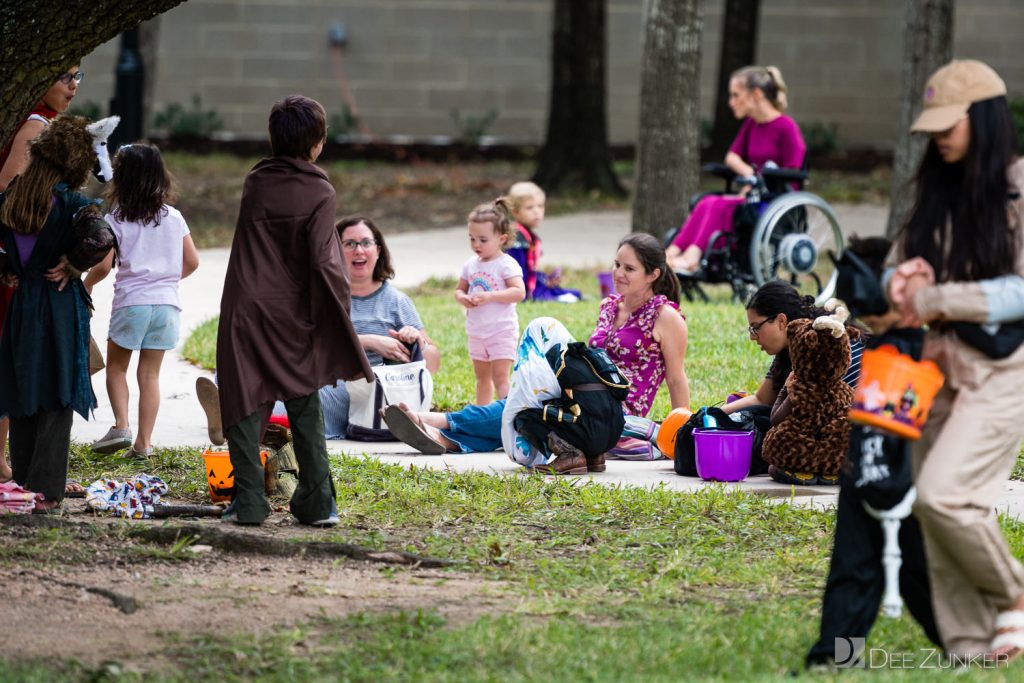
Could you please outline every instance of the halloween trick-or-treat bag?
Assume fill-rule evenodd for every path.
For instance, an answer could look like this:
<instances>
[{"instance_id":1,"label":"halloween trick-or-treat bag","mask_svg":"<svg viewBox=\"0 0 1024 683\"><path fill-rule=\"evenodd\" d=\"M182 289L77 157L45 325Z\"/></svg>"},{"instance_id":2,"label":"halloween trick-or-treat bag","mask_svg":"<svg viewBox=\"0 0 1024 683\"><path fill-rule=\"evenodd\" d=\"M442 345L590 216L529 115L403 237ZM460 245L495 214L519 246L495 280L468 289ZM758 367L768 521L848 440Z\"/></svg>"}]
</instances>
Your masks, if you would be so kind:
<instances>
[{"instance_id":1,"label":"halloween trick-or-treat bag","mask_svg":"<svg viewBox=\"0 0 1024 683\"><path fill-rule=\"evenodd\" d=\"M433 384L432 377L426 366L419 343L414 343L410 349L410 363L388 364L373 367L374 377L372 381L357 380L345 382L350 397L349 420L347 431L348 438L361 441L392 441L396 440L383 422L380 412L387 405L404 403L414 412L427 411L431 409Z\"/></svg>"}]
</instances>

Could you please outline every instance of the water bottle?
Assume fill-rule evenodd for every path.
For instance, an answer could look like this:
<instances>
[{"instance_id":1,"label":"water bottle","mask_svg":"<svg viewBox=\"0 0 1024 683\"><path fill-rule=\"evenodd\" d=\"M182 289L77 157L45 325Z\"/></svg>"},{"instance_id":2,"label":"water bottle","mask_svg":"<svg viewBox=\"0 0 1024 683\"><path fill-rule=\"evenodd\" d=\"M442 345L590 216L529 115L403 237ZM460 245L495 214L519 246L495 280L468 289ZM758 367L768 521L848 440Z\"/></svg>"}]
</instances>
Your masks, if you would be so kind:
<instances>
[{"instance_id":1,"label":"water bottle","mask_svg":"<svg viewBox=\"0 0 1024 683\"><path fill-rule=\"evenodd\" d=\"M718 425L717 420L712 416L706 413L704 414L703 421L703 429L717 429Z\"/></svg>"}]
</instances>

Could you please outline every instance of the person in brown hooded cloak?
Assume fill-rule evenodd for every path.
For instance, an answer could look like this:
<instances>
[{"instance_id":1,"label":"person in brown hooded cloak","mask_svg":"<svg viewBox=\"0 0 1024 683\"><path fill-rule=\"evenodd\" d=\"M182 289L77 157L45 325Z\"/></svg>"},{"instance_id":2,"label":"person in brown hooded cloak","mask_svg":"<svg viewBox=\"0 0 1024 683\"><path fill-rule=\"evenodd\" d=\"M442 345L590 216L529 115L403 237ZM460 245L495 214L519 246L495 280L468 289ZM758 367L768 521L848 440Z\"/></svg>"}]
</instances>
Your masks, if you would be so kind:
<instances>
[{"instance_id":1,"label":"person in brown hooded cloak","mask_svg":"<svg viewBox=\"0 0 1024 683\"><path fill-rule=\"evenodd\" d=\"M246 178L223 291L216 353L222 419L234 471L235 493L224 519L244 524L260 524L269 513L259 452L260 437L276 399L283 401L288 412L300 474L298 487L290 502L290 510L301 523L325 526L337 523L334 488L329 469L318 388L338 381L374 377L350 319L350 289L340 243L335 228L335 192L325 172L314 164L326 140L326 114L319 102L294 94L274 104L268 121L273 156L257 163Z\"/></svg>"}]
</instances>

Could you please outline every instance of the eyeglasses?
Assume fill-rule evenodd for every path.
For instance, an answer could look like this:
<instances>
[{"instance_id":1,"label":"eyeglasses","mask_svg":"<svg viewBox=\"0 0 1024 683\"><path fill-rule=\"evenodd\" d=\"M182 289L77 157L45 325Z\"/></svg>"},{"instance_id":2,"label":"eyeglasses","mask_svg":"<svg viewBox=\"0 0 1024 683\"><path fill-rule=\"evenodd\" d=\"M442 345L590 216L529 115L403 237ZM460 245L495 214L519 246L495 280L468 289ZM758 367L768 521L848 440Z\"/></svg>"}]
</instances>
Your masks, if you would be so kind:
<instances>
[{"instance_id":1,"label":"eyeglasses","mask_svg":"<svg viewBox=\"0 0 1024 683\"><path fill-rule=\"evenodd\" d=\"M72 81L79 84L83 79L85 74L81 71L74 73L66 72L60 75L57 80L65 85L70 85Z\"/></svg>"},{"instance_id":2,"label":"eyeglasses","mask_svg":"<svg viewBox=\"0 0 1024 683\"><path fill-rule=\"evenodd\" d=\"M765 324L770 321L774 320L778 314L767 317L761 321L757 323L749 325L747 329L750 335L754 337L758 337L760 328Z\"/></svg>"},{"instance_id":3,"label":"eyeglasses","mask_svg":"<svg viewBox=\"0 0 1024 683\"><path fill-rule=\"evenodd\" d=\"M369 250L377 244L375 240L368 238L357 241L355 240L343 240L342 243L343 248L347 251L354 251L357 247L361 247L365 250Z\"/></svg>"}]
</instances>

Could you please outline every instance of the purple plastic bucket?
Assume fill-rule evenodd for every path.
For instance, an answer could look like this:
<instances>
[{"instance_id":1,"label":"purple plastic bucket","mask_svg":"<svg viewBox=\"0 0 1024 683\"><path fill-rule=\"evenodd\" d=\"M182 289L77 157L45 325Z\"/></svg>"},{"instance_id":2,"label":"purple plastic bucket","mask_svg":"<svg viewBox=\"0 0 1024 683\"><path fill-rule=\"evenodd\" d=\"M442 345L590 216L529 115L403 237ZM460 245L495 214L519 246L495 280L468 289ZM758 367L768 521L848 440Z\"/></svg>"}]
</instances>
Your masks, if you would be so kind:
<instances>
[{"instance_id":1,"label":"purple plastic bucket","mask_svg":"<svg viewBox=\"0 0 1024 683\"><path fill-rule=\"evenodd\" d=\"M614 284L613 275L611 272L602 272L597 274L597 277L601 292L601 297L605 298L615 292L615 288Z\"/></svg>"},{"instance_id":2,"label":"purple plastic bucket","mask_svg":"<svg viewBox=\"0 0 1024 683\"><path fill-rule=\"evenodd\" d=\"M709 430L695 429L693 433L697 474L703 479L727 482L741 481L747 477L750 471L752 451L755 435L754 431Z\"/></svg>"}]
</instances>

